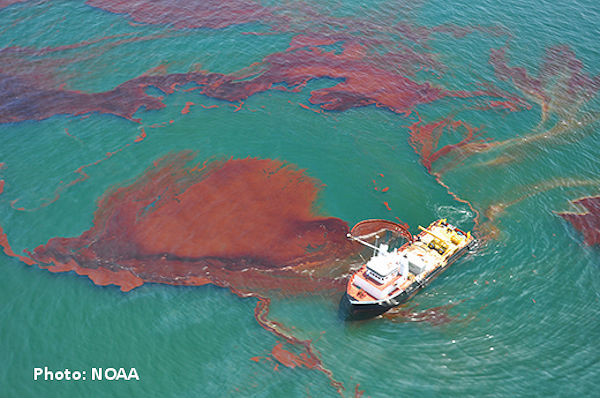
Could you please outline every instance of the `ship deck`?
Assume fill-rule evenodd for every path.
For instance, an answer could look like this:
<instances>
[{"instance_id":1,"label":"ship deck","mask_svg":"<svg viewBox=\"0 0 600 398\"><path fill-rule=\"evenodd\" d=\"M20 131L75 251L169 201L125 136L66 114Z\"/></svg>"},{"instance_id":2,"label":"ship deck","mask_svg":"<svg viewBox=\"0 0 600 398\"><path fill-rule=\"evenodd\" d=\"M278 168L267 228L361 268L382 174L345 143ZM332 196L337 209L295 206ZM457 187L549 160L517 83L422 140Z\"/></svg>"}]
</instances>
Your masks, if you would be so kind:
<instances>
[{"instance_id":1,"label":"ship deck","mask_svg":"<svg viewBox=\"0 0 600 398\"><path fill-rule=\"evenodd\" d=\"M418 234L413 242L408 242L397 250L399 254L406 255L424 268L418 275L410 272L405 276L399 275L382 284L372 279L365 274L367 270L365 263L348 281L346 292L353 300L364 303L377 302L394 297L406 290L416 281L420 282L424 280L438 268L446 266L450 259L454 260L453 256L471 243L472 238L457 228L458 234L444 225L438 220ZM354 283L355 278L360 278L379 290L384 290L392 284L397 284L396 288L392 290L383 298L377 299ZM430 247L431 242L441 242L448 248L441 254L434 248Z\"/></svg>"}]
</instances>

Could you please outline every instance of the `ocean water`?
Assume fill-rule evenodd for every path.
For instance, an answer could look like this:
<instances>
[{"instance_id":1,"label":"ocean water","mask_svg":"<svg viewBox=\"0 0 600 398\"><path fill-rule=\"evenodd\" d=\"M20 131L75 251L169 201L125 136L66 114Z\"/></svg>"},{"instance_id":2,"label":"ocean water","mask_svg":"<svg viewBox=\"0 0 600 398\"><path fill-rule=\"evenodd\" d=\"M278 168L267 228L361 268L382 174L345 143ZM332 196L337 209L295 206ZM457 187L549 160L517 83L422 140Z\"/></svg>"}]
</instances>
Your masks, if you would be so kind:
<instances>
[{"instance_id":1,"label":"ocean water","mask_svg":"<svg viewBox=\"0 0 600 398\"><path fill-rule=\"evenodd\" d=\"M176 397L288 397L372 396L514 397L519 396L597 396L600 392L600 246L584 244L584 235L558 215L562 211L579 211L569 201L600 194L599 96L600 84L600 8L595 1L467 1L367 2L198 2L160 1L163 11L139 1L119 8L116 2L30 1L0 1L0 174L0 225L8 243L0 256L0 397L139 396ZM254 316L259 297L243 297L216 285L186 286L148 283L124 293L114 283L103 287L74 272L50 272L10 254L8 244L18 254L45 244L53 237L76 237L92 227L99 200L107 190L133 182L158 158L185 150L194 150L196 159L261 158L288 161L322 184L314 211L353 224L367 218L401 219L415 229L442 216L477 235L482 243L402 308L402 317L350 323L338 319L339 292L328 290L297 294L272 286L269 319L283 325L296 340L310 341L323 367L289 366L273 350L282 341L290 352L303 353L303 349L266 329ZM222 74L250 84L201 93L192 82L182 83L171 92L151 85L136 91L116 91L101 107L89 99L142 76L184 75L194 71ZM87 370L86 381L34 380L34 368ZM135 369L140 380L90 380L91 368ZM161 109L150 109L142 93L165 104ZM402 77L419 85L395 89ZM263 78L269 83L261 89L251 85ZM73 102L64 99L73 93L85 94ZM344 384L338 391L330 379Z\"/></svg>"}]
</instances>

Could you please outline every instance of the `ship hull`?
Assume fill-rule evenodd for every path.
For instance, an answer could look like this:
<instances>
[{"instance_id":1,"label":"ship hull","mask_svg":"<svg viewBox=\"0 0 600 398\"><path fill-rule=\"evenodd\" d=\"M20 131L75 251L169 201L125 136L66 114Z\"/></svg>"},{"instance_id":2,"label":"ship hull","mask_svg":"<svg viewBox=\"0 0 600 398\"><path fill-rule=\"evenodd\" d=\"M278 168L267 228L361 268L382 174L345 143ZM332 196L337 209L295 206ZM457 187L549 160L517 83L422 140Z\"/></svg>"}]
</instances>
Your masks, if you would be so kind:
<instances>
[{"instance_id":1,"label":"ship hull","mask_svg":"<svg viewBox=\"0 0 600 398\"><path fill-rule=\"evenodd\" d=\"M340 317L346 320L362 320L376 317L399 305L408 300L408 295L403 301L380 301L373 303L358 303L352 299L352 297L345 292L340 303Z\"/></svg>"},{"instance_id":2,"label":"ship hull","mask_svg":"<svg viewBox=\"0 0 600 398\"><path fill-rule=\"evenodd\" d=\"M403 304L428 285L436 278L447 269L460 257L471 248L474 242L470 242L469 244L450 257L446 265L439 267L426 276L426 278L420 282L416 281L397 295L386 299L369 302L364 302L353 299L348 293L344 293L340 303L340 316L346 320L362 320L376 317L399 305Z\"/></svg>"}]
</instances>

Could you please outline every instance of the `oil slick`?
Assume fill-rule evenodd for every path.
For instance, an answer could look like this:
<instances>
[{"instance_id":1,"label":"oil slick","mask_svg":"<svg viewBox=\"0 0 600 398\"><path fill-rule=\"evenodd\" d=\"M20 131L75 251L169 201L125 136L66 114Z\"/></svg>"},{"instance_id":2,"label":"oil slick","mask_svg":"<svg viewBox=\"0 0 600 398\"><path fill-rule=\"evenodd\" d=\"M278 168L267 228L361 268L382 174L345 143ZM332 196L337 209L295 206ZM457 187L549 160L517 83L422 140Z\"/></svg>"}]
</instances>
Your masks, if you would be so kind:
<instances>
[{"instance_id":1,"label":"oil slick","mask_svg":"<svg viewBox=\"0 0 600 398\"><path fill-rule=\"evenodd\" d=\"M251 158L216 161L200 166L192 163L194 153L182 152L159 159L132 184L109 191L100 199L94 217L94 226L76 238L53 238L29 253L30 258L52 271L72 271L89 276L96 284L115 284L128 291L146 282L153 282L180 285L200 285L208 282L246 292L285 286L286 290L301 291L331 287L333 281L325 279L310 283L286 282L286 277L292 276L300 269L318 268L350 254L354 247L344 238L349 226L340 219L320 216L312 212L320 185L303 171L281 161Z\"/></svg>"},{"instance_id":2,"label":"oil slick","mask_svg":"<svg viewBox=\"0 0 600 398\"><path fill-rule=\"evenodd\" d=\"M586 244L591 245L600 245L600 196L596 196L594 197L583 197L571 202L572 204L584 208L584 211L580 213L568 212L558 212L555 213L571 223L573 227L582 233Z\"/></svg>"},{"instance_id":3,"label":"oil slick","mask_svg":"<svg viewBox=\"0 0 600 398\"><path fill-rule=\"evenodd\" d=\"M298 339L280 323L268 319L270 292L277 290L290 294L315 291L342 290L344 281L329 271L338 265L338 259L348 257L356 251L356 246L345 238L349 230L345 221L315 213L315 205L321 184L294 166L277 160L250 158L195 162L193 152L185 151L160 158L131 184L110 190L99 200L92 228L73 238L56 237L23 256L13 252L5 235L0 228L0 242L6 254L13 256L30 265L36 264L53 272L71 271L87 276L97 285L114 284L126 292L147 282L177 285L197 285L212 284L227 288L241 297L258 297L255 317L262 327L304 351L296 355L279 344L273 350L272 356L284 366L302 366L324 372L340 394L344 387L322 363L311 342ZM309 279L302 271L311 271Z\"/></svg>"}]
</instances>

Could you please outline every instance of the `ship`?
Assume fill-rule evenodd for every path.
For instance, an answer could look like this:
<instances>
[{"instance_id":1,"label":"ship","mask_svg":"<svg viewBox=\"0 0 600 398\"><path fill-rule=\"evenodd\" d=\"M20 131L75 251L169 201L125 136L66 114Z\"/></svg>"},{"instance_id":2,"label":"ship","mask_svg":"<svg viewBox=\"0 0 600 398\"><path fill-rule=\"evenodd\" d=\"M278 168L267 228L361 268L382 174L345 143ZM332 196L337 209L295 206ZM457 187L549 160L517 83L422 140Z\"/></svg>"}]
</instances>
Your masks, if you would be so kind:
<instances>
[{"instance_id":1,"label":"ship","mask_svg":"<svg viewBox=\"0 0 600 398\"><path fill-rule=\"evenodd\" d=\"M476 241L470 232L466 232L451 224L445 219L438 219L425 228L419 225L420 233L414 237L408 230L408 226L385 220L366 220L356 225L347 236L351 240L359 242L373 250L373 254L348 280L345 293L340 304L340 311L343 318L353 320L373 318L407 301L430 283L458 259L474 247ZM379 243L380 233L388 231L404 237L403 244L395 249L388 241ZM376 231L358 236L358 232L374 227ZM375 245L366 240L376 237Z\"/></svg>"}]
</instances>

